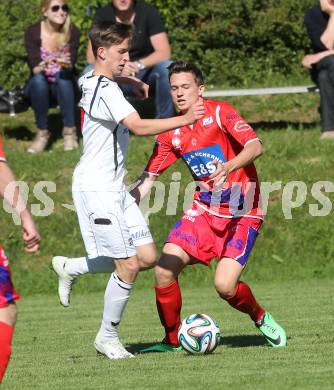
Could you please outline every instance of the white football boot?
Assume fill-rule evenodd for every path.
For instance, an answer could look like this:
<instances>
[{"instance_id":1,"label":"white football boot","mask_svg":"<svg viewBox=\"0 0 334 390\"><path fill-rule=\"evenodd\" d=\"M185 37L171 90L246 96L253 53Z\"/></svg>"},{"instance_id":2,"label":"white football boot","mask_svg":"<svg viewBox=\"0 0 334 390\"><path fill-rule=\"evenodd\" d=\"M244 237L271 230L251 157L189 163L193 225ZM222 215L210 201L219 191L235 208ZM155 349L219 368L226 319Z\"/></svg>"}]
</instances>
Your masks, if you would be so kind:
<instances>
[{"instance_id":1,"label":"white football boot","mask_svg":"<svg viewBox=\"0 0 334 390\"><path fill-rule=\"evenodd\" d=\"M113 339L109 341L102 341L97 338L96 338L94 342L94 346L98 353L99 353L104 355L110 359L115 359L134 358L134 355L127 351L118 339Z\"/></svg>"},{"instance_id":2,"label":"white football boot","mask_svg":"<svg viewBox=\"0 0 334 390\"><path fill-rule=\"evenodd\" d=\"M75 278L69 275L64 269L66 262L68 258L61 256L57 256L52 259L52 265L55 272L58 276L58 293L60 302L64 307L68 307L70 304L70 297L72 286L74 282Z\"/></svg>"}]
</instances>

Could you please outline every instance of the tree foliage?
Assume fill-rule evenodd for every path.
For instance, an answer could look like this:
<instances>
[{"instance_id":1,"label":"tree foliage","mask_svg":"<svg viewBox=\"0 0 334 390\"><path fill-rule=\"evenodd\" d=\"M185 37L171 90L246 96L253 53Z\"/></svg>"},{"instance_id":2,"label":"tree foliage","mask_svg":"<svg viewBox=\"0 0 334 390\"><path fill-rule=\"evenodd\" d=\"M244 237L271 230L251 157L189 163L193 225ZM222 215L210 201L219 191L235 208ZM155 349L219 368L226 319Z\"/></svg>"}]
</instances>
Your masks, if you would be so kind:
<instances>
[{"instance_id":1,"label":"tree foliage","mask_svg":"<svg viewBox=\"0 0 334 390\"><path fill-rule=\"evenodd\" d=\"M301 72L300 61L305 51L309 51L309 42L303 23L303 16L306 9L317 3L313 0L223 0L145 0L158 7L166 26L173 51L173 59L182 59L194 62L201 67L209 83L241 86L251 83L260 83L274 75L289 77ZM8 88L24 82L29 76L23 44L23 34L26 27L41 18L38 0L0 0L0 21L1 25L0 38L0 85ZM82 32L78 63L79 70L85 65L85 52L87 41L87 32L96 8L109 2L106 0L70 0L71 18Z\"/></svg>"}]
</instances>

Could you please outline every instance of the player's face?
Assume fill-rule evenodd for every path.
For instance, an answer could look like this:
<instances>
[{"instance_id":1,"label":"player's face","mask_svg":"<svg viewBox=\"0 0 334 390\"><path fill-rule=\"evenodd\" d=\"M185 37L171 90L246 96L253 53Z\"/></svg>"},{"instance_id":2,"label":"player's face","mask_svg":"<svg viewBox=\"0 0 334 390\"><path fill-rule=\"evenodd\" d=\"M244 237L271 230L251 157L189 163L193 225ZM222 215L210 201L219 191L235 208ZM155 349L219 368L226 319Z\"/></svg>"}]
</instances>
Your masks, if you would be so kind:
<instances>
[{"instance_id":1,"label":"player's face","mask_svg":"<svg viewBox=\"0 0 334 390\"><path fill-rule=\"evenodd\" d=\"M198 86L196 82L192 73L185 72L181 72L172 75L170 79L171 91L173 102L177 110L181 112L185 112L189 109L191 105L197 101L199 96L202 96L204 89L203 85Z\"/></svg>"},{"instance_id":2,"label":"player's face","mask_svg":"<svg viewBox=\"0 0 334 390\"><path fill-rule=\"evenodd\" d=\"M133 0L113 0L112 3L115 8L119 11L127 11L131 8L133 4Z\"/></svg>"},{"instance_id":3,"label":"player's face","mask_svg":"<svg viewBox=\"0 0 334 390\"><path fill-rule=\"evenodd\" d=\"M129 62L129 40L125 39L123 42L117 45L113 45L108 48L98 48L102 49L101 54L102 59L104 59L106 68L112 77L119 76L122 72L125 65L128 60Z\"/></svg>"}]
</instances>

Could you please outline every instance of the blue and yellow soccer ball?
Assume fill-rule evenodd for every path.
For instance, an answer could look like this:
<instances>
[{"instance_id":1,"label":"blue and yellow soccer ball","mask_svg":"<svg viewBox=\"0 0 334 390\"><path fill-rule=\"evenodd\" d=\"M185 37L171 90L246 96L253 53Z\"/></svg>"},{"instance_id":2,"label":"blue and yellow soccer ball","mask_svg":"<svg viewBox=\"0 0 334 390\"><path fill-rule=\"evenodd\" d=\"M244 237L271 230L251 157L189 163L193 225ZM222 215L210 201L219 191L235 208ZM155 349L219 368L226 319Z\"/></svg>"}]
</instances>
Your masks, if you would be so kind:
<instances>
[{"instance_id":1,"label":"blue and yellow soccer ball","mask_svg":"<svg viewBox=\"0 0 334 390\"><path fill-rule=\"evenodd\" d=\"M183 320L179 329L178 336L180 344L188 353L195 354L205 354L212 353L216 348L220 342L220 330L215 320L205 314L191 314Z\"/></svg>"}]
</instances>

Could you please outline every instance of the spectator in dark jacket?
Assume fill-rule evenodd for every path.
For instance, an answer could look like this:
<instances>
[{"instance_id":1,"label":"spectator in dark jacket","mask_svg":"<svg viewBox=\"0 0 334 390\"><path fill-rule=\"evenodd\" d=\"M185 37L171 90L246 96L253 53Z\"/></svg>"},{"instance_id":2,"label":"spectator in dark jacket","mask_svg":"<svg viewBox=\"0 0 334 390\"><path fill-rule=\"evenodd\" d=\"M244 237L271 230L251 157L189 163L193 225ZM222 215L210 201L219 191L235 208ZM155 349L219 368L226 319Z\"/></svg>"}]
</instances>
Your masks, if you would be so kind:
<instances>
[{"instance_id":1,"label":"spectator in dark jacket","mask_svg":"<svg viewBox=\"0 0 334 390\"><path fill-rule=\"evenodd\" d=\"M36 138L27 151L33 153L44 151L49 142L50 134L48 127L48 113L51 97L55 98L59 104L62 115L63 123L64 150L71 150L78 147L78 143L75 124L75 98L74 67L77 57L77 52L79 44L80 32L70 21L69 8L65 0L41 0L41 12L43 16L43 20L29 27L25 33L25 45L28 55L28 62L31 69L32 76L28 83L26 93L30 99L35 115L37 130Z\"/></svg>"},{"instance_id":2,"label":"spectator in dark jacket","mask_svg":"<svg viewBox=\"0 0 334 390\"><path fill-rule=\"evenodd\" d=\"M321 104L320 102L321 112L322 132L321 139L334 138L334 0L320 0L318 5L314 6L306 12L304 20L314 53L305 56L302 61L304 67L310 69L312 78L317 84L320 90Z\"/></svg>"}]
</instances>

